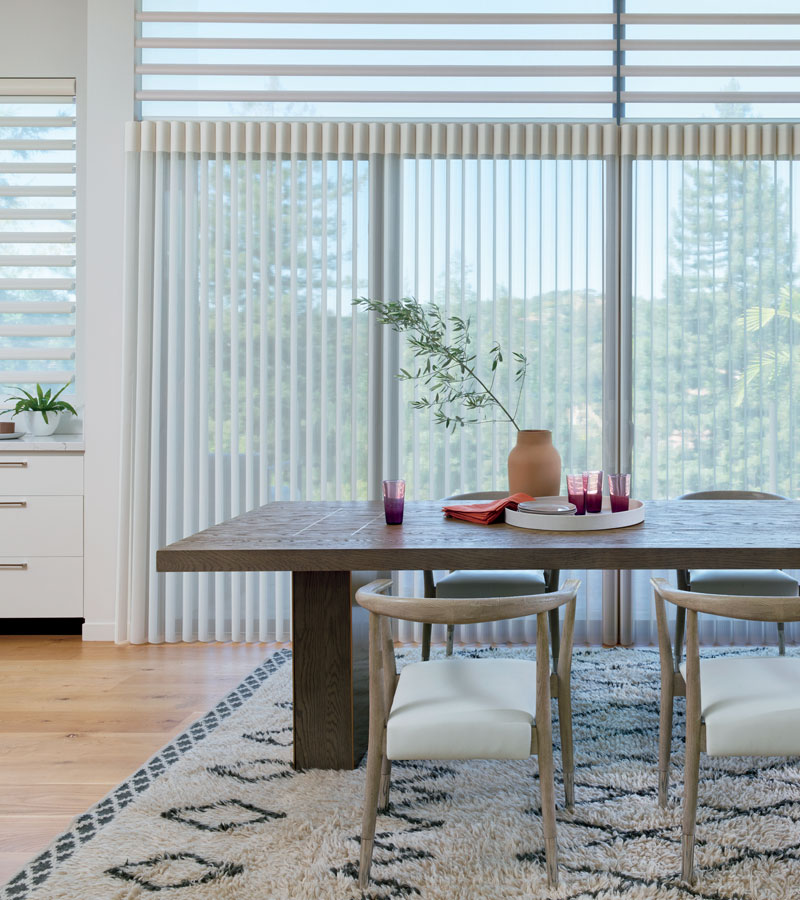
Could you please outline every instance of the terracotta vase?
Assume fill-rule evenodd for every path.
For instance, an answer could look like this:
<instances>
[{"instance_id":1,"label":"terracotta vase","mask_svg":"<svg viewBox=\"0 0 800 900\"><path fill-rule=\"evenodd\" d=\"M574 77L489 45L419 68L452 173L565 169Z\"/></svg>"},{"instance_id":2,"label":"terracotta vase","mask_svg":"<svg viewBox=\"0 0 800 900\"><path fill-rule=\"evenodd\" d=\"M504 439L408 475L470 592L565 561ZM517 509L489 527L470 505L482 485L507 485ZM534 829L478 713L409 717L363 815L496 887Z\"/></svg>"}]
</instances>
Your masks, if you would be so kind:
<instances>
[{"instance_id":1,"label":"terracotta vase","mask_svg":"<svg viewBox=\"0 0 800 900\"><path fill-rule=\"evenodd\" d=\"M509 489L511 493L524 492L533 497L556 496L560 494L561 476L561 457L552 443L552 433L548 430L519 430L517 434L516 446L509 452L508 465Z\"/></svg>"}]
</instances>

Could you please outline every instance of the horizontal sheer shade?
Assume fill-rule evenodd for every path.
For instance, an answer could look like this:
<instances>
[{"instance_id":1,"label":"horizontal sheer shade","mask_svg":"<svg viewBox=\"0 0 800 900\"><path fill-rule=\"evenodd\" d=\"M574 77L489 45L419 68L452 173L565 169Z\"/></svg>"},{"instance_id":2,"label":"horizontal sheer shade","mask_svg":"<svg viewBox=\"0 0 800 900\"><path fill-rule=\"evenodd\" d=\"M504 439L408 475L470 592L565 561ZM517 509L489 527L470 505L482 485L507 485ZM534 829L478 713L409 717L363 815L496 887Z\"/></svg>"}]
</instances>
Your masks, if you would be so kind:
<instances>
[{"instance_id":1,"label":"horizontal sheer shade","mask_svg":"<svg viewBox=\"0 0 800 900\"><path fill-rule=\"evenodd\" d=\"M457 11L447 1L378 9L344 0L337 4L304 4L296 10L266 2L231 7L222 3L170 5L146 1L137 16L140 31L137 40L138 98L145 116L191 115L209 115L204 102L229 103L228 114L265 117L287 115L352 118L375 115L365 107L377 103L387 105L380 118L404 118L420 103L427 107L416 116L442 118L445 109L462 118L488 117L482 105L503 104L502 118L546 117L539 106L562 103L576 119L589 115L609 119L613 97L615 16L612 3L589 4L567 3L554 12L535 12L516 2L500 3L490 12L476 3L460 4ZM303 106L292 112L281 104Z\"/></svg>"},{"instance_id":2,"label":"horizontal sheer shade","mask_svg":"<svg viewBox=\"0 0 800 900\"><path fill-rule=\"evenodd\" d=\"M621 83L620 99L626 118L709 118L744 119L757 117L800 118L800 95L797 66L800 47L800 10L795 6L758 3L733 7L729 4L699 4L699 9L671 5L662 12L654 12L651 4L640 4L634 13L629 3L620 17Z\"/></svg>"},{"instance_id":3,"label":"horizontal sheer shade","mask_svg":"<svg viewBox=\"0 0 800 900\"><path fill-rule=\"evenodd\" d=\"M55 386L75 379L76 267L76 172L74 79L0 79L0 339L0 381L30 389L38 382Z\"/></svg>"},{"instance_id":4,"label":"horizontal sheer shade","mask_svg":"<svg viewBox=\"0 0 800 900\"><path fill-rule=\"evenodd\" d=\"M736 10L720 4L672 4L658 12L648 3L635 8L610 0L596 4L567 3L547 12L507 1L489 11L479 4L428 3L394 9L357 3L307 4L296 10L264 0L230 7L219 2L196 4L146 1L137 16L137 97L144 117L341 118L516 119L800 118L800 91L796 82L800 44L800 10L790 4L741 4Z\"/></svg>"},{"instance_id":5,"label":"horizontal sheer shade","mask_svg":"<svg viewBox=\"0 0 800 900\"><path fill-rule=\"evenodd\" d=\"M43 98L47 100L52 97L66 98L74 98L76 91L75 79L71 78L1 78L0 83L0 97L22 96L30 98L30 102L36 102Z\"/></svg>"}]
</instances>

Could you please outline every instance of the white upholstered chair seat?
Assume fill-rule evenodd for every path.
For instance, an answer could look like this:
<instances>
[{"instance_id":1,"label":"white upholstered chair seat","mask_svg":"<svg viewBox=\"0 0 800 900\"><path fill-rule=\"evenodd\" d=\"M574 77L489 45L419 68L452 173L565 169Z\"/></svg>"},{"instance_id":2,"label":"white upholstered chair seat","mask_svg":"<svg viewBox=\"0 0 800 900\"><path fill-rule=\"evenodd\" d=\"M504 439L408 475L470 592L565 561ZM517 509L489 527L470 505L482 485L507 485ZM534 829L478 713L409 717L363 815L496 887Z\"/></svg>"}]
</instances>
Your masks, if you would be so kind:
<instances>
[{"instance_id":1,"label":"white upholstered chair seat","mask_svg":"<svg viewBox=\"0 0 800 900\"><path fill-rule=\"evenodd\" d=\"M702 593L741 596L798 596L798 582L791 576L780 570L721 570L698 569L690 571L690 586L692 591Z\"/></svg>"},{"instance_id":2,"label":"white upholstered chair seat","mask_svg":"<svg viewBox=\"0 0 800 900\"><path fill-rule=\"evenodd\" d=\"M481 660L450 658L408 665L401 670L387 725L387 755L389 759L527 759L531 754L531 740L535 717L536 663L520 660L495 659Z\"/></svg>"},{"instance_id":3,"label":"white upholstered chair seat","mask_svg":"<svg viewBox=\"0 0 800 900\"><path fill-rule=\"evenodd\" d=\"M732 657L700 660L700 687L701 709L706 729L706 753L713 756L787 756L800 755L800 659L781 657ZM685 676L685 663L681 668Z\"/></svg>"},{"instance_id":4,"label":"white upholstered chair seat","mask_svg":"<svg viewBox=\"0 0 800 900\"><path fill-rule=\"evenodd\" d=\"M437 598L474 598L516 596L539 594L545 593L547 589L544 572L534 570L457 570L437 580L435 589Z\"/></svg>"}]
</instances>

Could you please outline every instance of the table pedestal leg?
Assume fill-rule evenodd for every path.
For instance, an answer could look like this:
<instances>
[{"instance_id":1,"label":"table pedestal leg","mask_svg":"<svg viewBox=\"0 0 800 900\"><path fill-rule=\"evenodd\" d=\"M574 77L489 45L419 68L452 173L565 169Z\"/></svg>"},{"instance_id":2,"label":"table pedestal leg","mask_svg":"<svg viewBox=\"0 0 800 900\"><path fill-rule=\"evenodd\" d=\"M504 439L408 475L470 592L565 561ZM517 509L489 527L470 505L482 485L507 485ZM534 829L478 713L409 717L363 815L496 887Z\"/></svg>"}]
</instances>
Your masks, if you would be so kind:
<instances>
[{"instance_id":1,"label":"table pedestal leg","mask_svg":"<svg viewBox=\"0 0 800 900\"><path fill-rule=\"evenodd\" d=\"M294 572L292 576L293 648L294 766L298 768L350 769L358 764L366 749L368 718L368 613L352 602L350 571L329 572Z\"/></svg>"}]
</instances>

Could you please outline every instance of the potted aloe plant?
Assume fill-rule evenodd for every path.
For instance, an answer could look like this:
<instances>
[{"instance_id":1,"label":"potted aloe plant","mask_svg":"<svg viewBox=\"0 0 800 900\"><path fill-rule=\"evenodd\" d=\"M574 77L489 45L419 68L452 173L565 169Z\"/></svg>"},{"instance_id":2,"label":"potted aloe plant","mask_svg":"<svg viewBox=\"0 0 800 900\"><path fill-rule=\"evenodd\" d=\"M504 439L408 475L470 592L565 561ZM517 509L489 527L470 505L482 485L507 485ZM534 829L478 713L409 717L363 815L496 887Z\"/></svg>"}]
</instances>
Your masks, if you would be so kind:
<instances>
[{"instance_id":1,"label":"potted aloe plant","mask_svg":"<svg viewBox=\"0 0 800 900\"><path fill-rule=\"evenodd\" d=\"M54 394L50 388L43 390L41 385L37 383L35 396L22 388L17 389L19 393L6 398L7 402L15 403L12 418L24 412L29 414L30 429L33 434L39 436L53 435L59 424L63 412L68 412L77 417L77 412L74 407L64 400L58 398L69 385L69 381Z\"/></svg>"}]
</instances>

